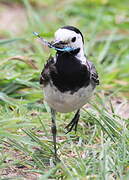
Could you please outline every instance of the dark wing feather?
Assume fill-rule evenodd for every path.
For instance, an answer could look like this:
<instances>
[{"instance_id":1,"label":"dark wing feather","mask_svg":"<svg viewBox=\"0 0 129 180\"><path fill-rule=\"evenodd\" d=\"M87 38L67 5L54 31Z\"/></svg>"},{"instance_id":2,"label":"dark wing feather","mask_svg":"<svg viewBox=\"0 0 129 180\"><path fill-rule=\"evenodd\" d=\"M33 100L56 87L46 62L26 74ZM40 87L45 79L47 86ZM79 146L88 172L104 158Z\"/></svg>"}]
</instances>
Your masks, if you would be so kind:
<instances>
[{"instance_id":1,"label":"dark wing feather","mask_svg":"<svg viewBox=\"0 0 129 180\"><path fill-rule=\"evenodd\" d=\"M87 65L91 75L90 78L93 84L95 85L99 85L99 79L98 74L94 65L91 61L87 61Z\"/></svg>"},{"instance_id":2,"label":"dark wing feather","mask_svg":"<svg viewBox=\"0 0 129 180\"><path fill-rule=\"evenodd\" d=\"M40 84L42 84L44 86L48 85L46 84L50 82L50 74L51 70L55 68L54 63L55 65L54 60L54 58L52 57L50 57L44 67L41 73L40 80Z\"/></svg>"}]
</instances>

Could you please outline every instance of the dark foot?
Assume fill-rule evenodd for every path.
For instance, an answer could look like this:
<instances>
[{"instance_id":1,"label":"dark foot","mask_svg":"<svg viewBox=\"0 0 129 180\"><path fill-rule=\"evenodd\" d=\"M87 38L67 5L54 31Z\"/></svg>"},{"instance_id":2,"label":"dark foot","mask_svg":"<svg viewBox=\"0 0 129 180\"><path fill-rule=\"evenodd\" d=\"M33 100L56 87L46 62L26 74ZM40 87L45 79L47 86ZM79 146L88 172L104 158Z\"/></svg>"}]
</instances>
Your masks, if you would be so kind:
<instances>
[{"instance_id":1,"label":"dark foot","mask_svg":"<svg viewBox=\"0 0 129 180\"><path fill-rule=\"evenodd\" d=\"M73 128L75 128L75 133L77 131L77 127L80 115L80 108L76 113L74 117L70 123L65 127L68 131L67 130L66 134L72 131Z\"/></svg>"},{"instance_id":2,"label":"dark foot","mask_svg":"<svg viewBox=\"0 0 129 180\"><path fill-rule=\"evenodd\" d=\"M54 165L56 165L62 161L56 156L54 159Z\"/></svg>"}]
</instances>

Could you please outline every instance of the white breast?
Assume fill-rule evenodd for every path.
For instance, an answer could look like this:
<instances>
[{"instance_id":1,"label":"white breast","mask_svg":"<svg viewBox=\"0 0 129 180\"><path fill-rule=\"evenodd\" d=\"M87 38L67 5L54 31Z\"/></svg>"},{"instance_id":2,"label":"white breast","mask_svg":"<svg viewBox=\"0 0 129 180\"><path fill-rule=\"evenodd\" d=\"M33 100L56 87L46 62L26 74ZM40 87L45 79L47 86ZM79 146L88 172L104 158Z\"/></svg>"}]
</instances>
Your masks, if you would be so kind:
<instances>
[{"instance_id":1,"label":"white breast","mask_svg":"<svg viewBox=\"0 0 129 180\"><path fill-rule=\"evenodd\" d=\"M48 105L54 109L58 112L66 113L69 112L79 109L88 102L88 101L92 94L94 88L93 88L91 84L88 87L84 87L79 90L73 94L69 94L71 93L68 91L64 93L62 93L53 85L48 84L45 88L44 86L44 96L45 100L48 104Z\"/></svg>"}]
</instances>

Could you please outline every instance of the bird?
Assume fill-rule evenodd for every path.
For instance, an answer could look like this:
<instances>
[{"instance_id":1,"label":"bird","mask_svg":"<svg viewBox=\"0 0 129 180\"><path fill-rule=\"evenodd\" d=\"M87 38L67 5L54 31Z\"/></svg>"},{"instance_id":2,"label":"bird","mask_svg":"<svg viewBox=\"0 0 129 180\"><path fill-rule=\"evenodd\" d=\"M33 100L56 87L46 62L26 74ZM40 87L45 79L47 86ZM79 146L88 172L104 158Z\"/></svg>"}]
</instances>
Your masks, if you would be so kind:
<instances>
[{"instance_id":1,"label":"bird","mask_svg":"<svg viewBox=\"0 0 129 180\"><path fill-rule=\"evenodd\" d=\"M54 158L56 163L58 160L56 140L57 131L56 122L56 112L65 113L76 111L75 115L69 124L65 127L67 130L66 134L73 130L77 131L77 127L80 116L80 110L89 100L92 95L95 88L99 83L99 79L98 74L94 65L91 61L88 60L84 52L84 39L83 35L79 29L73 26L68 25L59 28L55 33L54 39L51 43L51 47L55 47L56 53L54 57L50 56L47 61L41 73L40 80L40 84L42 85L44 93L44 99L50 107L51 117L51 129L53 141L54 153Z\"/></svg>"}]
</instances>

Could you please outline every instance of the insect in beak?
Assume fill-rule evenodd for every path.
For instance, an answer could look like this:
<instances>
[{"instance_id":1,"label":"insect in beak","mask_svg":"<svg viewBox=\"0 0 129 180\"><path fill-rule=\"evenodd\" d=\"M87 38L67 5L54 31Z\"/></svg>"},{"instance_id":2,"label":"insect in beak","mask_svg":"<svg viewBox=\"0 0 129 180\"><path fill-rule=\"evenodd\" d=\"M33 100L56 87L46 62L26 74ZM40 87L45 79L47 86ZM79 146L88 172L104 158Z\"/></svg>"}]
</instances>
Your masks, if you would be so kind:
<instances>
[{"instance_id":1,"label":"insect in beak","mask_svg":"<svg viewBox=\"0 0 129 180\"><path fill-rule=\"evenodd\" d=\"M65 51L63 52L68 51L69 52L75 50L75 49L69 46L67 46L67 43L62 41L49 42L40 36L39 33L35 32L33 32L34 35L38 37L38 38L42 44L48 46L50 48L52 48L58 51Z\"/></svg>"}]
</instances>

